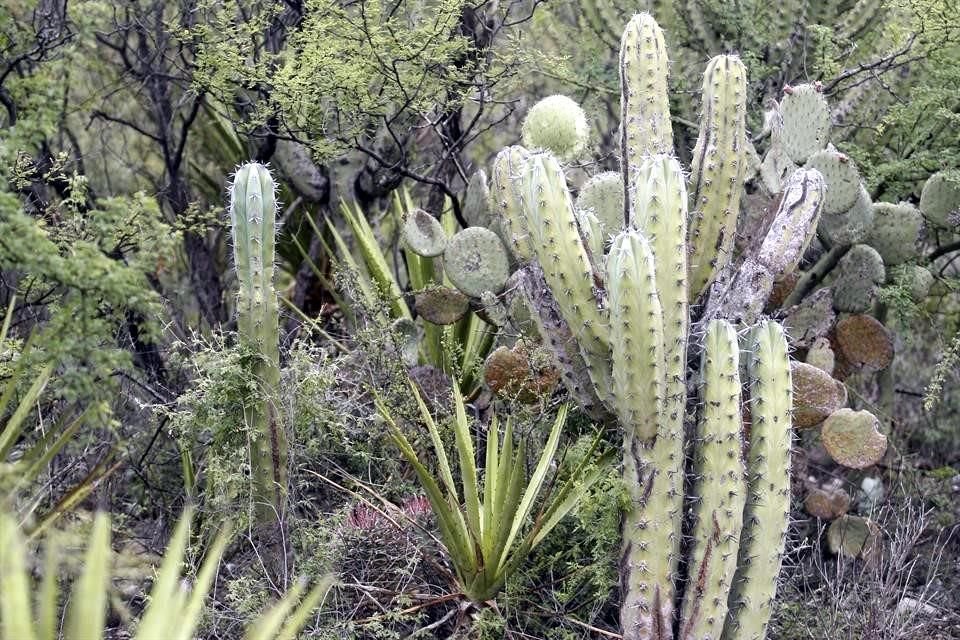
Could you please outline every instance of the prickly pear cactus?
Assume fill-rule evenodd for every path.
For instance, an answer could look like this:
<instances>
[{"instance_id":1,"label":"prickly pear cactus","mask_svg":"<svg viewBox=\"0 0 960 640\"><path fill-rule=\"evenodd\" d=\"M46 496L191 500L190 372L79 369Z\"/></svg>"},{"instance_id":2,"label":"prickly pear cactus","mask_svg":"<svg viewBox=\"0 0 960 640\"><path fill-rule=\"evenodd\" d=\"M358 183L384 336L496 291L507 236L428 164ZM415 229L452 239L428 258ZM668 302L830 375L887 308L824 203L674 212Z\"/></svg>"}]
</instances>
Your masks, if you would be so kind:
<instances>
[{"instance_id":1,"label":"prickly pear cactus","mask_svg":"<svg viewBox=\"0 0 960 640\"><path fill-rule=\"evenodd\" d=\"M799 164L804 162L813 154L824 148L827 144L831 123L831 118L829 108L818 86L813 84L804 84L799 86L783 88L785 94L778 107L777 114L781 122L779 133L785 151L790 160Z\"/></svg>"},{"instance_id":2,"label":"prickly pear cactus","mask_svg":"<svg viewBox=\"0 0 960 640\"><path fill-rule=\"evenodd\" d=\"M955 169L936 172L925 183L921 193L920 202L920 209L927 218L936 224L944 227L953 228L957 227L958 223L957 217L960 212L960 170Z\"/></svg>"},{"instance_id":3,"label":"prickly pear cactus","mask_svg":"<svg viewBox=\"0 0 960 640\"><path fill-rule=\"evenodd\" d=\"M485 291L500 292L510 275L509 260L502 242L495 233L483 227L470 227L459 232L451 238L443 253L443 262L446 275L457 288L468 296L478 297Z\"/></svg>"},{"instance_id":4,"label":"prickly pear cactus","mask_svg":"<svg viewBox=\"0 0 960 640\"><path fill-rule=\"evenodd\" d=\"M853 207L860 195L860 178L858 169L852 159L836 150L831 144L828 147L811 155L806 164L807 168L817 169L824 177L826 184L825 212L829 214L838 214L846 211Z\"/></svg>"},{"instance_id":5,"label":"prickly pear cactus","mask_svg":"<svg viewBox=\"0 0 960 640\"><path fill-rule=\"evenodd\" d=\"M865 242L875 249L881 256L885 265L891 266L900 264L917 256L919 236L923 226L923 219L919 209L907 203L895 204L877 202L874 206L874 220Z\"/></svg>"}]
</instances>

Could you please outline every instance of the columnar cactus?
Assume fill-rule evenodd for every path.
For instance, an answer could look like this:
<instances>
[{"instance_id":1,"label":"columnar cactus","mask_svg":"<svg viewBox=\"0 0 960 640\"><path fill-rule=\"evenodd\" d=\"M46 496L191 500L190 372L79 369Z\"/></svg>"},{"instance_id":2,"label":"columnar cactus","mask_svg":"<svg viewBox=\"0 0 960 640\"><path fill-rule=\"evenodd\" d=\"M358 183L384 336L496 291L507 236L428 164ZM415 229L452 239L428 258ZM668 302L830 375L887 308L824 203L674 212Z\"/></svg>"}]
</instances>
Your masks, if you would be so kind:
<instances>
[{"instance_id":1,"label":"columnar cactus","mask_svg":"<svg viewBox=\"0 0 960 640\"><path fill-rule=\"evenodd\" d=\"M256 520L265 523L282 521L286 510L287 482L287 442L278 407L278 396L280 384L278 310L277 296L273 284L275 249L275 221L276 217L275 184L267 168L259 164L251 163L239 167L230 190L230 207L235 267L240 289L237 306L238 328L241 344L253 354L252 374L257 386L256 394L244 407L244 416L250 435L250 459Z\"/></svg>"},{"instance_id":2,"label":"columnar cactus","mask_svg":"<svg viewBox=\"0 0 960 640\"><path fill-rule=\"evenodd\" d=\"M738 345L734 324L720 317L692 328L688 304L715 294L708 288L732 257L732 243L745 173L746 141L744 120L745 70L737 57L720 56L711 61L705 76L701 131L689 184L672 152L666 78L666 51L661 30L648 14L632 19L624 34L621 53L624 208L618 229L605 228L614 215L597 216L595 207L574 208L560 163L549 153L520 154L510 148L499 155L493 171L498 209L512 230L521 230L533 263L517 272L507 289L525 293L534 319L557 356L565 384L576 399L593 392L588 407L602 405L623 432L623 479L629 501L623 517L621 624L624 638L710 638L749 624L761 638L769 616L789 504L790 368L783 332L775 322L761 324L746 343L756 430L745 459ZM760 264L772 274L794 268L814 231L823 198L823 178L813 170L798 175L774 228L762 244ZM696 516L692 531L684 533L682 520L685 476L684 420L687 415L687 351L691 335L705 334L701 371L700 426L695 447ZM677 599L678 571L683 533L693 538L685 596ZM745 566L756 554L763 556L762 567ZM597 232L608 234L598 243Z\"/></svg>"}]
</instances>

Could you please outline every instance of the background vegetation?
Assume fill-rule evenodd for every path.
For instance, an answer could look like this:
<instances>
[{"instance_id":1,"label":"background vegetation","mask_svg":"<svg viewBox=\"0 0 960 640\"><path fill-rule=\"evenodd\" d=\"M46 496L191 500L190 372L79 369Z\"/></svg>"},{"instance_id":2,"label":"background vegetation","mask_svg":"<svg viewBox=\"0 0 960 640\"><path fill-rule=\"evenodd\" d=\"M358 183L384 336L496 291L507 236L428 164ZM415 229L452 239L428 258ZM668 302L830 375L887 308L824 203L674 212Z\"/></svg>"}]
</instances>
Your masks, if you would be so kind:
<instances>
[{"instance_id":1,"label":"background vegetation","mask_svg":"<svg viewBox=\"0 0 960 640\"><path fill-rule=\"evenodd\" d=\"M621 489L610 436L595 444L596 424L573 403L554 465L559 486L577 469L593 480L580 507L548 534L509 578L492 607L466 601L417 480L374 404L375 389L406 430L418 420L408 374L437 418L448 451L455 443L451 378L466 395L478 443L495 409L530 441L527 465L532 472L566 392L554 384L494 395L482 364L504 342L478 313L443 328L403 324L424 316L412 294L430 280L426 268L399 242L403 215L419 206L449 230L476 225L469 184L502 147L520 142L522 117L540 98L563 92L581 103L590 126L587 150L564 168L574 190L602 171L618 169L620 33L632 14L651 10L664 29L670 50L674 143L686 167L697 136L700 79L709 56L736 52L748 68L747 131L758 152L770 146L769 113L787 85L818 82L832 110L831 142L855 162L872 200L917 203L931 174L960 170L960 5L955 0L615 2L611 0L290 0L286 2L7 0L0 4L0 300L8 328L0 343L6 426L21 406L25 424L9 447L0 445L0 487L12 530L28 539L24 563L39 578L43 561L30 545L55 529L66 539L62 575L80 575L81 548L105 549L101 511L110 512L113 532L107 628L129 628L145 607L156 567L186 505L194 508L190 544L177 539L188 579L199 580L205 558L224 556L197 626L203 638L237 638L286 593L337 578L330 592L309 591L302 638L616 638ZM960 538L960 396L955 365L960 354L958 211L941 222L928 220L910 263L927 268L935 282L919 299L892 275L880 288L875 313L895 335L894 366L844 379L852 406L876 414L890 445L880 463L858 471L839 466L827 455L817 433L803 430L795 444L791 529L770 638L960 638ZM244 411L261 390L250 371L260 357L241 334L227 189L236 166L250 160L270 165L277 187L275 290L279 301L280 384L275 398L289 444L289 513L279 529L263 533L250 506L250 443L257 440ZM811 493L847 494L850 511L875 521L883 551L874 557L844 557L827 548L828 517L808 505ZM407 431L419 455L434 456L425 431ZM801 267L808 270L829 248L815 243ZM220 534L227 521L238 533L227 542Z\"/></svg>"}]
</instances>

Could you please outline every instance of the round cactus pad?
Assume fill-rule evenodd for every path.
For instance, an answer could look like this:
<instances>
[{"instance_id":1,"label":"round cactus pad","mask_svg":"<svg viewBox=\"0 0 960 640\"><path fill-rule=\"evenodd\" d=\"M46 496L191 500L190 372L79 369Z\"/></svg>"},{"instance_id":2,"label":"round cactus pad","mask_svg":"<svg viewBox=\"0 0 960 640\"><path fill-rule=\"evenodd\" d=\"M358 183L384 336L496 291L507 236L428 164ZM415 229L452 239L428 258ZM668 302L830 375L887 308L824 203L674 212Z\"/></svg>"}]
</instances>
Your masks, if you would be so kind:
<instances>
[{"instance_id":1,"label":"round cactus pad","mask_svg":"<svg viewBox=\"0 0 960 640\"><path fill-rule=\"evenodd\" d=\"M824 206L824 212L828 214L836 214L849 210L856 202L860 194L860 177L856 166L852 159L836 150L831 146L824 150L819 151L810 156L806 164L807 168L818 169L823 176L826 183L826 196Z\"/></svg>"},{"instance_id":2,"label":"round cactus pad","mask_svg":"<svg viewBox=\"0 0 960 640\"><path fill-rule=\"evenodd\" d=\"M407 214L402 227L402 236L407 246L415 253L424 257L434 257L443 254L447 244L447 237L440 222L434 217L421 209L414 209Z\"/></svg>"},{"instance_id":3,"label":"round cactus pad","mask_svg":"<svg viewBox=\"0 0 960 640\"><path fill-rule=\"evenodd\" d=\"M849 468L862 469L876 464L883 456L887 448L887 437L879 432L879 420L868 411L856 411L845 408L833 413L824 423L821 430L821 435L824 446L832 458L838 463Z\"/></svg>"},{"instance_id":4,"label":"round cactus pad","mask_svg":"<svg viewBox=\"0 0 960 640\"><path fill-rule=\"evenodd\" d=\"M845 515L831 523L827 533L828 546L833 554L840 554L852 558L862 558L870 556L874 550L879 536L879 527L870 520L857 516Z\"/></svg>"},{"instance_id":5,"label":"round cactus pad","mask_svg":"<svg viewBox=\"0 0 960 640\"><path fill-rule=\"evenodd\" d=\"M793 393L793 423L796 428L808 428L816 426L847 403L847 391L845 386L822 370L809 364L793 361L790 363L791 369Z\"/></svg>"},{"instance_id":6,"label":"round cactus pad","mask_svg":"<svg viewBox=\"0 0 960 640\"><path fill-rule=\"evenodd\" d=\"M470 299L460 291L447 287L432 287L415 294L415 308L418 314L431 323L441 325L453 324L462 318L469 310Z\"/></svg>"},{"instance_id":7,"label":"round cactus pad","mask_svg":"<svg viewBox=\"0 0 960 640\"><path fill-rule=\"evenodd\" d=\"M894 354L894 343L892 334L879 320L868 315L852 315L841 319L837 324L835 331L835 340L844 359L856 369L873 372L885 369L892 361Z\"/></svg>"},{"instance_id":8,"label":"round cactus pad","mask_svg":"<svg viewBox=\"0 0 960 640\"><path fill-rule=\"evenodd\" d=\"M817 86L810 84L805 84L794 87L785 87L784 96L779 105L779 112L782 122L781 135L785 151L792 161L802 163L812 154L823 149L827 144L831 122L831 117L828 105Z\"/></svg>"},{"instance_id":9,"label":"round cactus pad","mask_svg":"<svg viewBox=\"0 0 960 640\"><path fill-rule=\"evenodd\" d=\"M443 255L444 265L447 277L461 291L471 297L479 297L486 291L501 292L510 274L508 256L501 240L494 232L482 227L470 227L459 232L451 238Z\"/></svg>"}]
</instances>

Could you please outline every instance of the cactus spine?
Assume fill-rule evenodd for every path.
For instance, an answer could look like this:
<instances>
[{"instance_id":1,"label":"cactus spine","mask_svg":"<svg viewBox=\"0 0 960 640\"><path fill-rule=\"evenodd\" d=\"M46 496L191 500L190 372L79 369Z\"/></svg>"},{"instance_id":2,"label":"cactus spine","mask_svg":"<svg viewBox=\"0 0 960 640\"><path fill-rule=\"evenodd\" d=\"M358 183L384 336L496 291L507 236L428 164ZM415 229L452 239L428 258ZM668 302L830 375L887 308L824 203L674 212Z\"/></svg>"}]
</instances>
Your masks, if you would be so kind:
<instances>
[{"instance_id":1,"label":"cactus spine","mask_svg":"<svg viewBox=\"0 0 960 640\"><path fill-rule=\"evenodd\" d=\"M240 167L235 175L231 191L230 211L234 250L234 261L240 289L237 306L240 343L255 356L251 373L257 382L257 394L244 406L244 417L250 433L250 458L255 518L262 523L282 521L285 514L287 489L287 442L278 407L278 396L280 385L279 350L279 320L277 298L273 284L276 206L274 181L266 167L254 162Z\"/></svg>"}]
</instances>

